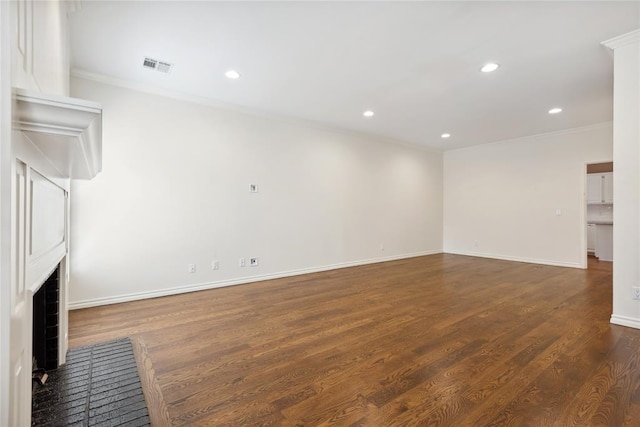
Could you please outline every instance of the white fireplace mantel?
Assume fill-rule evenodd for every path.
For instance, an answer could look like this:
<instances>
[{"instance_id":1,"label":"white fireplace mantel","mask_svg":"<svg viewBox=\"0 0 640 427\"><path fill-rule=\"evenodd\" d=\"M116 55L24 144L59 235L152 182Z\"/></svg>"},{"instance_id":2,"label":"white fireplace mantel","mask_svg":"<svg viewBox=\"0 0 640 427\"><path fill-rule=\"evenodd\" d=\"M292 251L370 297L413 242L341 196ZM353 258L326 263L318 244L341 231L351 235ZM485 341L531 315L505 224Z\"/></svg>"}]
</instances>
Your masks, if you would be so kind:
<instances>
[{"instance_id":1,"label":"white fireplace mantel","mask_svg":"<svg viewBox=\"0 0 640 427\"><path fill-rule=\"evenodd\" d=\"M102 108L99 103L67 97L48 95L21 89L13 89L16 104L13 128L23 133L47 160L46 168L53 167L58 178L90 179L96 176L102 169Z\"/></svg>"},{"instance_id":2,"label":"white fireplace mantel","mask_svg":"<svg viewBox=\"0 0 640 427\"><path fill-rule=\"evenodd\" d=\"M10 406L9 425L30 425L33 355L33 295L57 267L59 284L58 363L65 363L68 341L68 276L69 231L71 179L92 179L102 170L102 107L98 103L66 97L45 94L14 88L12 92L12 122L11 145L12 168L11 211L11 265L16 267L11 271L10 302L10 337L9 372Z\"/></svg>"}]
</instances>

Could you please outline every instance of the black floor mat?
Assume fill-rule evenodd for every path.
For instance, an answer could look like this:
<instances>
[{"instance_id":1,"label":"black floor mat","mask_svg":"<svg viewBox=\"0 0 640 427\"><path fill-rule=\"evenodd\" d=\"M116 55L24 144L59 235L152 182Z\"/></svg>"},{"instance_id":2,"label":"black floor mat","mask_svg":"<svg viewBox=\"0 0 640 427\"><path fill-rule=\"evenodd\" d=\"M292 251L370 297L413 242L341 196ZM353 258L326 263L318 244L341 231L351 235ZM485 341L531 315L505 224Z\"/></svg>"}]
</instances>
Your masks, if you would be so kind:
<instances>
[{"instance_id":1,"label":"black floor mat","mask_svg":"<svg viewBox=\"0 0 640 427\"><path fill-rule=\"evenodd\" d=\"M141 385L131 342L129 337L106 343L73 349L68 352L66 364L55 370L47 372L49 376L44 386L34 385L32 412L32 426L118 426L137 427L150 425L148 413Z\"/></svg>"}]
</instances>

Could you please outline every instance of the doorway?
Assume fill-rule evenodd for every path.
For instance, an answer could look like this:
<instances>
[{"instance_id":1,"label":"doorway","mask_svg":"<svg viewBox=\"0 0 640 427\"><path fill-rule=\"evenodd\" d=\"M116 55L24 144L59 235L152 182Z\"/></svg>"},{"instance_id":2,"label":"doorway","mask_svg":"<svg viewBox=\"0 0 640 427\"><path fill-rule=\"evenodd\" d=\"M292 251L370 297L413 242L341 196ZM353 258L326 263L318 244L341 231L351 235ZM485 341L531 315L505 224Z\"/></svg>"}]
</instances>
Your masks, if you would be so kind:
<instances>
[{"instance_id":1,"label":"doorway","mask_svg":"<svg viewBox=\"0 0 640 427\"><path fill-rule=\"evenodd\" d=\"M594 268L604 262L609 263L613 262L613 214L614 210L613 187L613 162L586 164L586 230L587 268Z\"/></svg>"}]
</instances>

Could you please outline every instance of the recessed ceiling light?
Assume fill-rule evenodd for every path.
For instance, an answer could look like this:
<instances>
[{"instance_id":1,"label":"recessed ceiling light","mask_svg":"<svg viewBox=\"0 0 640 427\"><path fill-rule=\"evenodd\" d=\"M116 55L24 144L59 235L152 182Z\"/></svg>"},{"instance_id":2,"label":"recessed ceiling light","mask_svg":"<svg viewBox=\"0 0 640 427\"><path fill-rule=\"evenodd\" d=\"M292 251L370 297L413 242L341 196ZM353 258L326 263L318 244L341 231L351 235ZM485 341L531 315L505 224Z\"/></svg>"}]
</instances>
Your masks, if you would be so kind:
<instances>
[{"instance_id":1,"label":"recessed ceiling light","mask_svg":"<svg viewBox=\"0 0 640 427\"><path fill-rule=\"evenodd\" d=\"M228 70L225 74L226 77L230 79L236 79L240 78L240 74L236 71L234 70Z\"/></svg>"},{"instance_id":2,"label":"recessed ceiling light","mask_svg":"<svg viewBox=\"0 0 640 427\"><path fill-rule=\"evenodd\" d=\"M443 133L442 135L441 133L441 138L446 139L450 137L451 135L448 133Z\"/></svg>"},{"instance_id":3,"label":"recessed ceiling light","mask_svg":"<svg viewBox=\"0 0 640 427\"><path fill-rule=\"evenodd\" d=\"M371 117L374 116L374 112L370 110L368 110L363 112L363 116L367 117Z\"/></svg>"},{"instance_id":4,"label":"recessed ceiling light","mask_svg":"<svg viewBox=\"0 0 640 427\"><path fill-rule=\"evenodd\" d=\"M492 72L498 69L499 68L499 64L495 63L486 63L481 69L482 72L487 73Z\"/></svg>"},{"instance_id":5,"label":"recessed ceiling light","mask_svg":"<svg viewBox=\"0 0 640 427\"><path fill-rule=\"evenodd\" d=\"M553 108L548 111L549 114L557 114L561 112L562 112L562 108L555 107L557 108Z\"/></svg>"}]
</instances>

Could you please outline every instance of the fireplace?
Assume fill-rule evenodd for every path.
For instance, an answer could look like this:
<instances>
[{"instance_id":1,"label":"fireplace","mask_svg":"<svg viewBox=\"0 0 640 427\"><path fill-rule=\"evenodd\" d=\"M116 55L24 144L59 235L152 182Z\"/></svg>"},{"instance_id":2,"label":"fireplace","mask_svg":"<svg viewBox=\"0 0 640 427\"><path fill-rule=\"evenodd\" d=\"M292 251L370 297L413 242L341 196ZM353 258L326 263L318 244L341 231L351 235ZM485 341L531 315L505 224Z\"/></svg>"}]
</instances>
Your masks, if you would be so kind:
<instances>
[{"instance_id":1,"label":"fireplace","mask_svg":"<svg viewBox=\"0 0 640 427\"><path fill-rule=\"evenodd\" d=\"M3 330L2 365L0 376L2 380L2 426L29 426L31 417L33 394L34 368L58 370L58 366L66 362L68 319L67 303L69 242L68 237L69 213L69 193L72 179L91 179L102 169L102 107L98 103L15 88L11 91L12 103L8 111L12 117L11 152L8 157L13 165L7 175L3 174L3 194L10 203L11 218L4 226L10 227L6 234L11 243L11 253L2 258L3 280L5 271L11 276L11 284L2 295L1 325ZM11 188L5 192L4 178L10 176ZM52 387L46 385L35 389L46 390ZM52 277L43 283L53 270Z\"/></svg>"},{"instance_id":2,"label":"fireplace","mask_svg":"<svg viewBox=\"0 0 640 427\"><path fill-rule=\"evenodd\" d=\"M60 318L59 314L60 308L60 281L59 279L60 269L59 265L33 296L33 319L32 342L33 370L52 370L57 368L59 363L58 355L59 353L59 328Z\"/></svg>"}]
</instances>

